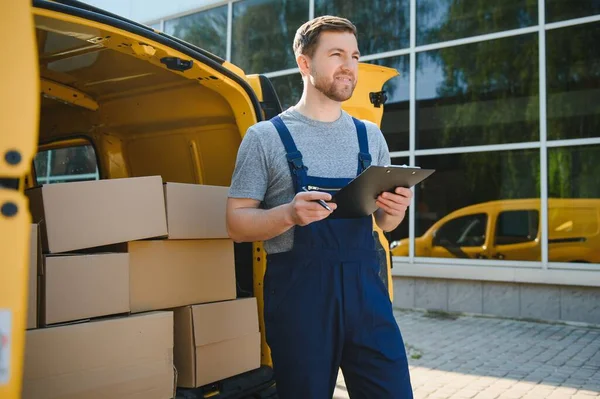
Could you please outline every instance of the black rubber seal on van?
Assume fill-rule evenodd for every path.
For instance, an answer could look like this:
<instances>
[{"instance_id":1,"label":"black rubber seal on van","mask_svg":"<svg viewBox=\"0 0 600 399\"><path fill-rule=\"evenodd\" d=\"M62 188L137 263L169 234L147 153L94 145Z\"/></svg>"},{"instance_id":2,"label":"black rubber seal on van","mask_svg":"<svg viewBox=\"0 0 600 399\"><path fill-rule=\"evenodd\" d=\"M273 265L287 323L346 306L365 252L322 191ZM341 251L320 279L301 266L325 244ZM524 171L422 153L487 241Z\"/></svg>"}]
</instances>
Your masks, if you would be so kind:
<instances>
[{"instance_id":1,"label":"black rubber seal on van","mask_svg":"<svg viewBox=\"0 0 600 399\"><path fill-rule=\"evenodd\" d=\"M244 79L222 66L225 61L219 57L200 48L184 41L161 32L157 33L152 28L98 8L75 0L56 0L52 1L44 0L33 0L32 3L34 7L58 12L83 18L115 27L148 38L172 48L185 54L217 70L234 81L246 91L252 103L256 115L257 121L263 120L260 103L256 95L250 86Z\"/></svg>"},{"instance_id":2,"label":"black rubber seal on van","mask_svg":"<svg viewBox=\"0 0 600 399\"><path fill-rule=\"evenodd\" d=\"M262 106L265 113L265 117L268 121L282 112L282 108L280 100L272 83L272 81L265 76L261 74L259 77L262 93Z\"/></svg>"}]
</instances>

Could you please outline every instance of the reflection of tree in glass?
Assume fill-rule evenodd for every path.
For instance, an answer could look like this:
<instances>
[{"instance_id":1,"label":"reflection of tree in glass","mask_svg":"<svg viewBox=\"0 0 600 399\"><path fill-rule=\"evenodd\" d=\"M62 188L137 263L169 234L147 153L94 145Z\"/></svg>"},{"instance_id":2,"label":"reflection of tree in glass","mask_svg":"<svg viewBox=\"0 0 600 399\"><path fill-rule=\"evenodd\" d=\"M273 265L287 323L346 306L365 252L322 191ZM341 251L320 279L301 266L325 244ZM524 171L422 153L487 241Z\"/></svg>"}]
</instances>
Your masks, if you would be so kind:
<instances>
[{"instance_id":1,"label":"reflection of tree in glass","mask_svg":"<svg viewBox=\"0 0 600 399\"><path fill-rule=\"evenodd\" d=\"M472 36L531 26L537 23L538 4L537 0L473 0L469 1L457 0L417 0L417 44L426 44Z\"/></svg>"},{"instance_id":2,"label":"reflection of tree in glass","mask_svg":"<svg viewBox=\"0 0 600 399\"><path fill-rule=\"evenodd\" d=\"M597 0L582 0L572 1L566 0L546 0L545 6L547 18L547 22L554 22L569 19L583 17L600 14L600 2Z\"/></svg>"},{"instance_id":3,"label":"reflection of tree in glass","mask_svg":"<svg viewBox=\"0 0 600 399\"><path fill-rule=\"evenodd\" d=\"M232 55L233 63L239 66L247 73L260 73L297 67L292 48L294 35L298 27L307 20L308 12L308 1L272 0L247 0L233 4L233 22Z\"/></svg>"},{"instance_id":4,"label":"reflection of tree in glass","mask_svg":"<svg viewBox=\"0 0 600 399\"><path fill-rule=\"evenodd\" d=\"M547 49L548 127L548 139L564 139L596 137L600 136L600 43L597 39L600 35L600 23L591 23L583 25L547 31Z\"/></svg>"},{"instance_id":5,"label":"reflection of tree in glass","mask_svg":"<svg viewBox=\"0 0 600 399\"><path fill-rule=\"evenodd\" d=\"M535 140L539 139L539 111L538 44L536 35L526 35L505 39L498 39L470 45L452 47L419 55L419 61L423 58L427 57L439 66L442 72L443 80L437 87L437 99L432 106L445 123L442 129L443 135L435 138L436 146L493 144Z\"/></svg>"},{"instance_id":6,"label":"reflection of tree in glass","mask_svg":"<svg viewBox=\"0 0 600 399\"><path fill-rule=\"evenodd\" d=\"M443 78L437 89L437 99L420 101L418 108L431 110L435 116L438 127L432 131L420 130L418 137L420 147L434 147L465 146L539 140L538 55L537 35L525 35L511 38L492 40L476 44L452 47L419 55L420 63L426 57L441 69ZM524 166L532 170L539 170L539 162L531 158L528 165L514 158L515 153L509 152L502 165L496 164L484 153L473 154L464 158L464 171L471 190L486 193L487 199L520 198L531 190L519 186L518 182ZM535 178L539 189L539 172Z\"/></svg>"},{"instance_id":7,"label":"reflection of tree in glass","mask_svg":"<svg viewBox=\"0 0 600 399\"><path fill-rule=\"evenodd\" d=\"M334 15L347 18L354 23L358 31L358 43L361 54L365 55L405 48L409 46L409 0L372 0L367 6L363 0L315 0L315 15Z\"/></svg>"},{"instance_id":8,"label":"reflection of tree in glass","mask_svg":"<svg viewBox=\"0 0 600 399\"><path fill-rule=\"evenodd\" d=\"M594 137L600 136L600 44L598 40L600 33L600 23L589 23L584 25L552 30L547 32L547 48L548 134L548 139L570 139ZM548 157L548 169L549 195L564 198L600 198L599 185L591 183L600 175L600 164L598 160L600 153L598 146L549 149Z\"/></svg>"},{"instance_id":9,"label":"reflection of tree in glass","mask_svg":"<svg viewBox=\"0 0 600 399\"><path fill-rule=\"evenodd\" d=\"M227 29L227 7L225 6L187 16L166 22L165 29L167 33L200 47L214 54L223 58L226 56Z\"/></svg>"},{"instance_id":10,"label":"reflection of tree in glass","mask_svg":"<svg viewBox=\"0 0 600 399\"><path fill-rule=\"evenodd\" d=\"M600 185L594 183L600 174L600 162L597 161L600 156L600 146L586 146L584 147L577 147L555 148L549 149L548 156L548 175L549 189L548 196L560 198L600 198Z\"/></svg>"}]
</instances>

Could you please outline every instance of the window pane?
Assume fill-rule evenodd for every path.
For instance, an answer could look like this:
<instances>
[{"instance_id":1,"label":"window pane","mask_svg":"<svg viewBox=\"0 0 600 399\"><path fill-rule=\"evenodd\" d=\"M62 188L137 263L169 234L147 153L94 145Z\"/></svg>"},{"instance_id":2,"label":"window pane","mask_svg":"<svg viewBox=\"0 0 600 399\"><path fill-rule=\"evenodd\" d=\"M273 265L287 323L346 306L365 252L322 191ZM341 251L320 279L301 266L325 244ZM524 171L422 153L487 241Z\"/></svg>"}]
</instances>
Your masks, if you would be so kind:
<instances>
[{"instance_id":1,"label":"window pane","mask_svg":"<svg viewBox=\"0 0 600 399\"><path fill-rule=\"evenodd\" d=\"M43 151L35 155L34 164L37 184L60 183L58 182L97 180L99 179L96 155L92 145L79 146Z\"/></svg>"},{"instance_id":2,"label":"window pane","mask_svg":"<svg viewBox=\"0 0 600 399\"><path fill-rule=\"evenodd\" d=\"M600 23L589 23L582 25L557 29L547 31L547 81L548 103L547 107L548 123L548 139L563 139L600 137L600 40Z\"/></svg>"},{"instance_id":3,"label":"window pane","mask_svg":"<svg viewBox=\"0 0 600 399\"><path fill-rule=\"evenodd\" d=\"M384 85L383 89L386 93L388 97L387 101L384 105L384 112L381 124L381 128L389 147L390 151L405 151L409 149L409 76L410 71L409 56L402 56L376 60L369 62L374 64L394 68L401 74L391 79Z\"/></svg>"},{"instance_id":4,"label":"window pane","mask_svg":"<svg viewBox=\"0 0 600 399\"><path fill-rule=\"evenodd\" d=\"M494 238L495 226L500 222L499 230L511 233L521 229L521 225L514 225L514 219L505 216L499 221L497 215L505 211L517 211L524 212L532 210L539 212L540 207L539 192L539 150L515 150L507 151L427 156L417 157L417 165L426 168L433 168L437 171L415 188L416 217L415 222L415 255L426 257L501 259L511 260L540 261L541 253L535 219L527 220L528 234L536 234L535 240L523 242L495 242ZM486 225L484 219L479 215L485 215Z\"/></svg>"},{"instance_id":5,"label":"window pane","mask_svg":"<svg viewBox=\"0 0 600 399\"><path fill-rule=\"evenodd\" d=\"M208 51L222 58L226 58L227 34L227 6L222 6L205 11L166 21L165 22L165 33L182 39Z\"/></svg>"},{"instance_id":6,"label":"window pane","mask_svg":"<svg viewBox=\"0 0 600 399\"><path fill-rule=\"evenodd\" d=\"M549 254L549 260L556 262L577 262L600 263L600 186L597 182L600 175L600 145L557 148L548 149L548 190L549 202L548 206Z\"/></svg>"},{"instance_id":7,"label":"window pane","mask_svg":"<svg viewBox=\"0 0 600 399\"><path fill-rule=\"evenodd\" d=\"M302 94L303 88L303 84L301 76L298 72L294 74L271 78L270 79L278 96L282 106L282 109L285 110L298 102Z\"/></svg>"},{"instance_id":8,"label":"window pane","mask_svg":"<svg viewBox=\"0 0 600 399\"><path fill-rule=\"evenodd\" d=\"M463 216L452 219L441 225L434 236L433 241L433 246L464 247L481 247L485 242L485 238L488 220L487 214L483 213L478 213L470 215Z\"/></svg>"},{"instance_id":9,"label":"window pane","mask_svg":"<svg viewBox=\"0 0 600 399\"><path fill-rule=\"evenodd\" d=\"M515 211L505 211L499 213L495 233L495 241L496 245L504 245L521 243L535 240L537 238L539 229L539 210L517 210Z\"/></svg>"},{"instance_id":10,"label":"window pane","mask_svg":"<svg viewBox=\"0 0 600 399\"><path fill-rule=\"evenodd\" d=\"M292 48L293 40L297 29L308 19L309 8L309 1L259 0L245 0L233 3L232 62L243 69L247 73L261 73L297 67Z\"/></svg>"},{"instance_id":11,"label":"window pane","mask_svg":"<svg viewBox=\"0 0 600 399\"><path fill-rule=\"evenodd\" d=\"M547 22L553 22L583 17L600 14L600 2L597 0L545 0L546 18Z\"/></svg>"},{"instance_id":12,"label":"window pane","mask_svg":"<svg viewBox=\"0 0 600 399\"><path fill-rule=\"evenodd\" d=\"M410 0L372 0L367 6L363 0L315 0L315 16L328 15L334 15L347 18L357 27L359 49L362 55L372 54L410 47L410 17Z\"/></svg>"},{"instance_id":13,"label":"window pane","mask_svg":"<svg viewBox=\"0 0 600 399\"><path fill-rule=\"evenodd\" d=\"M409 225L408 212L406 216L400 225L394 230L389 233L387 238L390 244L392 250L399 245L398 250L401 251L405 251L405 253L396 253L396 251L392 251L392 256L408 256L408 249ZM409 157L397 157L391 159L393 165L409 165Z\"/></svg>"},{"instance_id":14,"label":"window pane","mask_svg":"<svg viewBox=\"0 0 600 399\"><path fill-rule=\"evenodd\" d=\"M536 0L504 0L500 1L494 0L467 1L459 0L417 0L417 44L421 45L451 40L531 26L537 24L538 5Z\"/></svg>"},{"instance_id":15,"label":"window pane","mask_svg":"<svg viewBox=\"0 0 600 399\"><path fill-rule=\"evenodd\" d=\"M417 74L416 78L417 102L417 148L437 148L535 141L539 140L539 100L538 43L537 34L524 35L447 48L417 54Z\"/></svg>"}]
</instances>

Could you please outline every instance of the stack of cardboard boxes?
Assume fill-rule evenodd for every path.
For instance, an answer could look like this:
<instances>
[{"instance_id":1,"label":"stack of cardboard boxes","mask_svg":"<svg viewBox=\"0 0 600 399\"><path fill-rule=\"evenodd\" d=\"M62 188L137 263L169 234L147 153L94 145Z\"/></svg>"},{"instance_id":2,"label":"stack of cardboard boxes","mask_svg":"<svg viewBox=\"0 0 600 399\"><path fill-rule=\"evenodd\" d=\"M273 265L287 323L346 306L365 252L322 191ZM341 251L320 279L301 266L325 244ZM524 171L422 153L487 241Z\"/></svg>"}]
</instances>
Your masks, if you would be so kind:
<instances>
[{"instance_id":1,"label":"stack of cardboard boxes","mask_svg":"<svg viewBox=\"0 0 600 399\"><path fill-rule=\"evenodd\" d=\"M146 177L46 185L27 190L34 223L32 228L29 319L27 332L23 398L49 398L132 397L165 399L174 397L175 386L191 388L201 386L260 367L260 338L256 298L237 299L233 243L228 237L225 226L226 187L171 183L163 184L161 176Z\"/></svg>"}]
</instances>

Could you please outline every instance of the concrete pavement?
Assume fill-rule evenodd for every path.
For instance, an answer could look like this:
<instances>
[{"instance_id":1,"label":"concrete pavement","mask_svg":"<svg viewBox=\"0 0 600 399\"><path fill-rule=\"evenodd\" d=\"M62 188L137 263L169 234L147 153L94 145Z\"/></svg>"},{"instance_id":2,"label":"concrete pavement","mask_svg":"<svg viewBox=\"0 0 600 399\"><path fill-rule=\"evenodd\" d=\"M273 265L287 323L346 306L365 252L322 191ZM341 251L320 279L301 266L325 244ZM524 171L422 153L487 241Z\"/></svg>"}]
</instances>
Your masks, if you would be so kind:
<instances>
[{"instance_id":1,"label":"concrete pavement","mask_svg":"<svg viewBox=\"0 0 600 399\"><path fill-rule=\"evenodd\" d=\"M600 396L600 328L592 326L580 326L542 323L495 318L463 316L458 317L440 313L424 313L416 311L396 311L396 318L403 334L408 355L415 398L422 399L466 398L489 399L546 398L559 399L566 398L589 399ZM334 397L336 399L348 398L341 371Z\"/></svg>"}]
</instances>

